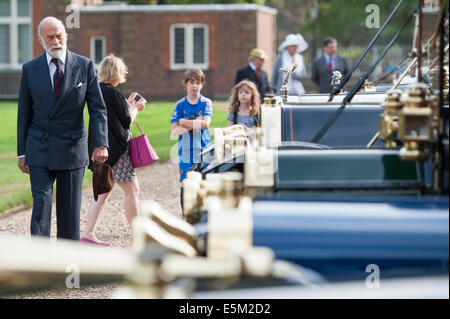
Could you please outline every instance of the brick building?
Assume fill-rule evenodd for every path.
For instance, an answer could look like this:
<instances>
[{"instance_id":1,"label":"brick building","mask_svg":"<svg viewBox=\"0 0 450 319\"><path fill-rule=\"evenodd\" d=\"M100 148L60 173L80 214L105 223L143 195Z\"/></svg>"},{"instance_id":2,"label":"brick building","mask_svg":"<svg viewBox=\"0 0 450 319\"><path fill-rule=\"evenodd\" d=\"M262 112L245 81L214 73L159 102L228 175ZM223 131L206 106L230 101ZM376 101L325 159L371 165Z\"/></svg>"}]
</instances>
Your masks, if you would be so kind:
<instances>
[{"instance_id":1,"label":"brick building","mask_svg":"<svg viewBox=\"0 0 450 319\"><path fill-rule=\"evenodd\" d=\"M204 5L128 5L119 3L105 4L100 0L0 0L0 46L4 43L9 43L8 50L0 47L0 98L13 98L17 96L22 63L43 52L37 37L37 26L44 16L56 16L64 22L68 19L73 22L73 7L67 6L73 4L79 5L79 28L68 28L68 49L91 58L98 64L106 54L112 53L123 58L129 69L128 80L124 87L125 93L135 89L150 99L172 99L183 95L182 77L185 69L193 65L201 67L207 75L207 84L204 90L205 95L215 98L227 97L233 84L236 71L246 64L249 51L256 46L268 53L271 57L264 67L270 74L276 51L276 9L250 4ZM8 4L10 9L10 17L7 21L1 17L8 11Z\"/></svg>"}]
</instances>

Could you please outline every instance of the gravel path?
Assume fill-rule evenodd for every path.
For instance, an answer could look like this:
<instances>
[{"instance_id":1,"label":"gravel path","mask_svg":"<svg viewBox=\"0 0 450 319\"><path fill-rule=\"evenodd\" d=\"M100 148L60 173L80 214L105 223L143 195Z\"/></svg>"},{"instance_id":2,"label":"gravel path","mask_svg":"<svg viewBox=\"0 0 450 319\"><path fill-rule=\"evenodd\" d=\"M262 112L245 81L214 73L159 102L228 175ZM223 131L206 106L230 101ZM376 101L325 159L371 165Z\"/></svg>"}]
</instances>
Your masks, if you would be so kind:
<instances>
[{"instance_id":1,"label":"gravel path","mask_svg":"<svg viewBox=\"0 0 450 319\"><path fill-rule=\"evenodd\" d=\"M181 217L178 165L169 160L163 163L152 165L148 167L136 170L140 186L140 200L151 199L158 202L175 215ZM124 195L121 187L115 186L112 194L99 220L96 233L98 238L103 241L110 242L113 247L129 248L131 245L131 233L124 215L123 210ZM109 298L113 290L120 287L120 283L103 286L94 286L77 289L69 289L62 291L48 291L30 294L15 296L12 298L70 298L80 299ZM13 234L21 236L30 236L29 232L31 213L30 209L4 217L0 217L0 233L5 234ZM83 189L83 198L81 212L81 230L83 231L85 227L87 211L90 204L93 199L92 188ZM52 239L56 234L56 220L55 205L53 205L52 231Z\"/></svg>"}]
</instances>

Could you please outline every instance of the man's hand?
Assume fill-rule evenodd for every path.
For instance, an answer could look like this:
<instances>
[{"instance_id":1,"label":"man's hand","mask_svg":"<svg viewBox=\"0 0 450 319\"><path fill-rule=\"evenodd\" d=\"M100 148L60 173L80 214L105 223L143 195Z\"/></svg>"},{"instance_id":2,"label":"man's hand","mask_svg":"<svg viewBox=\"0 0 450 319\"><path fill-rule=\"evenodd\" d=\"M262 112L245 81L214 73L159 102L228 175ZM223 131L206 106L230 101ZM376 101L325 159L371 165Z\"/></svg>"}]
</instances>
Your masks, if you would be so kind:
<instances>
[{"instance_id":1,"label":"man's hand","mask_svg":"<svg viewBox=\"0 0 450 319\"><path fill-rule=\"evenodd\" d=\"M91 158L94 163L103 163L107 160L109 155L108 153L108 149L105 147L98 147L94 149L92 156L92 158Z\"/></svg>"},{"instance_id":2,"label":"man's hand","mask_svg":"<svg viewBox=\"0 0 450 319\"><path fill-rule=\"evenodd\" d=\"M18 159L18 166L20 170L24 173L29 174L29 167L30 166L26 165L25 161L25 157L22 157Z\"/></svg>"}]
</instances>

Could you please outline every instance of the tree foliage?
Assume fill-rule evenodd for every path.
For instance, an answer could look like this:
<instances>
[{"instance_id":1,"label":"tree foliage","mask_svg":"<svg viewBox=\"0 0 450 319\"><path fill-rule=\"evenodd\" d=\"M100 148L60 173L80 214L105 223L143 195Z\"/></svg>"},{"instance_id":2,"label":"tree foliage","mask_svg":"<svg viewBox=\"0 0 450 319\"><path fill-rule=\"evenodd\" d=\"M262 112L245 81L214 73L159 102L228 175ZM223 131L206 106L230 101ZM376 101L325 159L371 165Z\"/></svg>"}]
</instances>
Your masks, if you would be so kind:
<instances>
[{"instance_id":1,"label":"tree foliage","mask_svg":"<svg viewBox=\"0 0 450 319\"><path fill-rule=\"evenodd\" d=\"M398 0L347 0L344 2L341 0L319 0L319 14L316 23L316 33L319 39L329 36L337 38L343 46L367 44L379 29L373 28L371 29L366 26L366 19L372 12L366 12L367 5L376 4L380 10L380 28L397 5ZM385 30L379 40L379 43L388 43L406 21L410 15L418 7L418 1L410 0L406 0ZM412 40L412 33L414 26L414 20L412 20L408 27L403 31L398 43L403 44L410 44ZM314 22L308 17L308 23L301 29L302 33L312 36L314 31Z\"/></svg>"}]
</instances>

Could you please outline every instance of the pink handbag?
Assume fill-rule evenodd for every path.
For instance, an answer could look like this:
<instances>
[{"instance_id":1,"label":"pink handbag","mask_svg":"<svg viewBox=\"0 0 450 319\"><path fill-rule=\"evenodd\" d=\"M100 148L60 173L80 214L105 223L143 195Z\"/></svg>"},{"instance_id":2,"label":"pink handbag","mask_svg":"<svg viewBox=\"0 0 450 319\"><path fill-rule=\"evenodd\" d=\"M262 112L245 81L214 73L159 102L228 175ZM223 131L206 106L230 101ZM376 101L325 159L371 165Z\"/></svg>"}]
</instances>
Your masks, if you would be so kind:
<instances>
[{"instance_id":1,"label":"pink handbag","mask_svg":"<svg viewBox=\"0 0 450 319\"><path fill-rule=\"evenodd\" d=\"M159 160L158 156L152 147L149 141L147 136L143 132L137 121L135 122L140 131L142 135L137 137L131 138L129 141L129 152L133 167L138 168L147 166Z\"/></svg>"}]
</instances>

